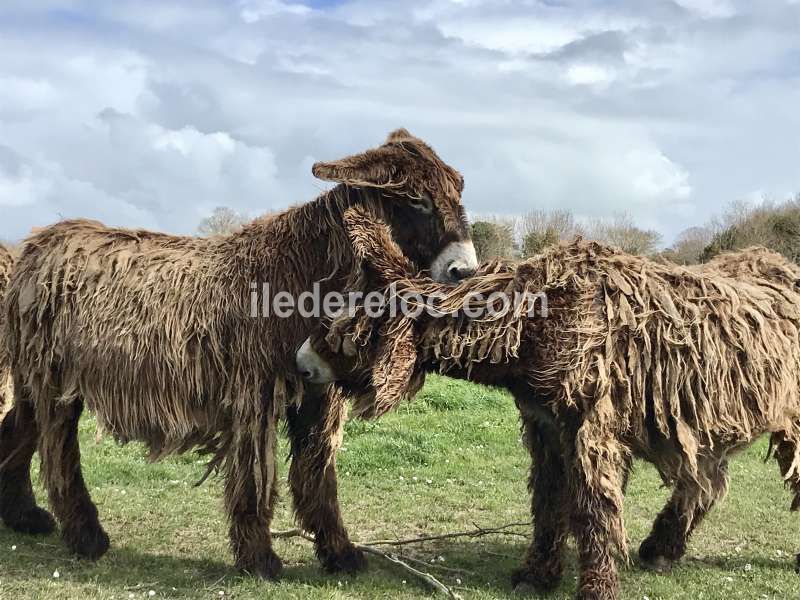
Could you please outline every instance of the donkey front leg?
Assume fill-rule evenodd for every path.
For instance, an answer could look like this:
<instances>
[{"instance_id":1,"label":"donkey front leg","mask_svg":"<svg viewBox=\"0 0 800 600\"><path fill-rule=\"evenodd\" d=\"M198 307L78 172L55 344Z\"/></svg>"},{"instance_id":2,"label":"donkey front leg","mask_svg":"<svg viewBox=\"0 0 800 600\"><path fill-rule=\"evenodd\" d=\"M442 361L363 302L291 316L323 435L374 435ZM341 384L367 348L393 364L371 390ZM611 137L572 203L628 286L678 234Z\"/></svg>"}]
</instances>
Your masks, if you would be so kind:
<instances>
[{"instance_id":1,"label":"donkey front leg","mask_svg":"<svg viewBox=\"0 0 800 600\"><path fill-rule=\"evenodd\" d=\"M15 389L18 397L15 405L5 416L0 427L0 517L8 527L18 532L30 534L51 534L56 526L55 519L45 510L37 506L33 491L30 472L32 459L39 440L39 433L35 418L35 412L32 403L21 395L21 385Z\"/></svg>"},{"instance_id":2,"label":"donkey front leg","mask_svg":"<svg viewBox=\"0 0 800 600\"><path fill-rule=\"evenodd\" d=\"M512 573L512 584L517 591L523 593L528 586L540 591L550 591L557 587L561 580L563 569L562 557L564 544L569 532L567 481L557 431L549 425L540 423L530 417L523 417L523 433L525 444L531 454L532 460L528 487L532 495L531 513L533 517L534 535L523 565Z\"/></svg>"},{"instance_id":3,"label":"donkey front leg","mask_svg":"<svg viewBox=\"0 0 800 600\"><path fill-rule=\"evenodd\" d=\"M37 410L37 419L41 428L41 436L39 442L42 476L54 512L62 527L62 537L67 546L79 556L93 560L97 560L106 553L109 547L109 538L99 522L98 513L85 485L81 470L78 431L79 419L83 409L83 402L79 398L68 404L59 404L55 397L40 400Z\"/></svg>"},{"instance_id":4,"label":"donkey front leg","mask_svg":"<svg viewBox=\"0 0 800 600\"><path fill-rule=\"evenodd\" d=\"M338 501L336 467L336 454L341 438L346 406L344 397L337 390L326 393L315 394L307 392L300 406L288 408L287 413L292 458L289 475L289 480L297 519L301 527L315 536L316 554L325 569L330 572L345 572L354 573L364 569L367 564L363 552L352 544L344 525Z\"/></svg>"},{"instance_id":5,"label":"donkey front leg","mask_svg":"<svg viewBox=\"0 0 800 600\"><path fill-rule=\"evenodd\" d=\"M276 498L276 445L277 435L275 418L270 415L262 417L258 426L254 427L243 424L239 426L239 433L226 463L225 502L230 522L230 541L236 567L241 571L264 579L273 580L278 578L282 570L282 562L272 548L270 529Z\"/></svg>"}]
</instances>

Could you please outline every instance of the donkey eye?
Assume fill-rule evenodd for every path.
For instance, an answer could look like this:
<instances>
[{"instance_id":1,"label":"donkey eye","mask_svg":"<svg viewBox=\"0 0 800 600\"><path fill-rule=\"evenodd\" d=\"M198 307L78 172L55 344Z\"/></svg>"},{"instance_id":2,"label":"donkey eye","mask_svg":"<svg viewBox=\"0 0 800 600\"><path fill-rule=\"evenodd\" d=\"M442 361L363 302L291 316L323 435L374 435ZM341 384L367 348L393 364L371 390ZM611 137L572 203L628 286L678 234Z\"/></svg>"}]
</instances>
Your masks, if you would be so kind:
<instances>
[{"instance_id":1,"label":"donkey eye","mask_svg":"<svg viewBox=\"0 0 800 600\"><path fill-rule=\"evenodd\" d=\"M433 200L427 195L417 198L410 198L409 202L412 208L424 214L433 214Z\"/></svg>"}]
</instances>

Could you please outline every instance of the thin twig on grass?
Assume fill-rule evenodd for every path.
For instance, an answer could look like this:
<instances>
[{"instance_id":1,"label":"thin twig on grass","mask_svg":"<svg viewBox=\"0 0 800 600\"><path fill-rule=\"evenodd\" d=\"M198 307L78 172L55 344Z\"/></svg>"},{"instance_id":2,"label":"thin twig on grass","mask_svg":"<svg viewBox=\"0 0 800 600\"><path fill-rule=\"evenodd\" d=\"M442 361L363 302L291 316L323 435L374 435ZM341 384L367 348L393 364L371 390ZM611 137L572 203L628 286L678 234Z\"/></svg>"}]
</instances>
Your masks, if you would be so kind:
<instances>
[{"instance_id":1,"label":"thin twig on grass","mask_svg":"<svg viewBox=\"0 0 800 600\"><path fill-rule=\"evenodd\" d=\"M396 565L420 579L437 591L455 600L462 600L460 596L432 575L414 568L394 554L381 551L371 546L360 545L356 544L355 546L364 552L382 557Z\"/></svg>"},{"instance_id":2,"label":"thin twig on grass","mask_svg":"<svg viewBox=\"0 0 800 600\"><path fill-rule=\"evenodd\" d=\"M514 523L492 528L483 528L476 525L474 530L461 532L456 532L437 535L423 536L415 538L396 540L384 540L368 542L364 542L364 545L375 546L383 545L396 546L400 546L425 542L466 537L473 538L496 534L501 535L524 536L528 535L517 532L507 531L515 527L531 526L530 522L526 523Z\"/></svg>"},{"instance_id":3,"label":"thin twig on grass","mask_svg":"<svg viewBox=\"0 0 800 600\"><path fill-rule=\"evenodd\" d=\"M362 542L361 544L365 546L379 546L383 545L396 546L400 546L433 541L466 537L471 538L480 537L488 535L503 535L522 536L526 537L528 535L507 530L518 527L530 527L532 522L525 522L523 523L513 523L501 526L490 528L485 528L475 525L475 529L467 531L425 536L395 540L382 540ZM276 531L271 534L273 539L301 537L310 541L315 541L313 536L299 529L291 529L284 531Z\"/></svg>"},{"instance_id":4,"label":"thin twig on grass","mask_svg":"<svg viewBox=\"0 0 800 600\"><path fill-rule=\"evenodd\" d=\"M465 569L453 568L431 561L430 563L424 560L404 554L401 555L403 559L416 564L430 568L432 568L457 575L475 576L474 572Z\"/></svg>"},{"instance_id":5,"label":"thin twig on grass","mask_svg":"<svg viewBox=\"0 0 800 600\"><path fill-rule=\"evenodd\" d=\"M271 531L271 539L286 539L291 538L300 537L309 541L315 541L315 537L311 535L298 528L281 531Z\"/></svg>"},{"instance_id":6,"label":"thin twig on grass","mask_svg":"<svg viewBox=\"0 0 800 600\"><path fill-rule=\"evenodd\" d=\"M365 553L380 556L421 580L437 591L444 594L453 599L457 600L461 600L461 597L432 575L421 571L413 567L395 555L381 551L369 545L354 544L355 547ZM271 537L274 539L284 539L297 537L314 542L315 537L299 529L292 529L285 531L280 531L272 532Z\"/></svg>"},{"instance_id":7,"label":"thin twig on grass","mask_svg":"<svg viewBox=\"0 0 800 600\"><path fill-rule=\"evenodd\" d=\"M426 536L399 540L380 540L354 544L356 548L366 553L382 557L423 581L437 591L451 598L460 600L460 596L447 586L430 574L419 570L408 564L405 560L430 566L416 558L406 557L401 558L394 554L379 550L374 546L391 546L395 547L438 540L451 539L463 537L473 538L489 535L523 535L508 530L515 527L530 526L531 522L526 523L514 523L492 528L483 528L476 525L476 529L468 531ZM298 537L313 542L314 536L298 528L282 531L271 532L272 539L285 539ZM452 571L456 569L445 569Z\"/></svg>"}]
</instances>

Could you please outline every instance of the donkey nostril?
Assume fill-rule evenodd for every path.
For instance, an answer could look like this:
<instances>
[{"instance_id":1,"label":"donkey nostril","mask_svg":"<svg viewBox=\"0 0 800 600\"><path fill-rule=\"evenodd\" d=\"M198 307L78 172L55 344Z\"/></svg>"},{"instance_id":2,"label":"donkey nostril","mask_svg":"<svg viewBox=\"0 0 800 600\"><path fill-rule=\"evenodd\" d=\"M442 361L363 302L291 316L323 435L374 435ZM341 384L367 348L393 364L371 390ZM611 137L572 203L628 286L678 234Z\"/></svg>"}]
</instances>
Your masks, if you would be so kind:
<instances>
[{"instance_id":1,"label":"donkey nostril","mask_svg":"<svg viewBox=\"0 0 800 600\"><path fill-rule=\"evenodd\" d=\"M313 379L314 375L312 370L308 369L305 369L301 371L301 375L303 379L308 380L306 381Z\"/></svg>"},{"instance_id":2,"label":"donkey nostril","mask_svg":"<svg viewBox=\"0 0 800 600\"><path fill-rule=\"evenodd\" d=\"M459 281L471 276L475 273L476 269L472 267L456 264L452 264L448 269L448 274L449 278L453 281Z\"/></svg>"}]
</instances>

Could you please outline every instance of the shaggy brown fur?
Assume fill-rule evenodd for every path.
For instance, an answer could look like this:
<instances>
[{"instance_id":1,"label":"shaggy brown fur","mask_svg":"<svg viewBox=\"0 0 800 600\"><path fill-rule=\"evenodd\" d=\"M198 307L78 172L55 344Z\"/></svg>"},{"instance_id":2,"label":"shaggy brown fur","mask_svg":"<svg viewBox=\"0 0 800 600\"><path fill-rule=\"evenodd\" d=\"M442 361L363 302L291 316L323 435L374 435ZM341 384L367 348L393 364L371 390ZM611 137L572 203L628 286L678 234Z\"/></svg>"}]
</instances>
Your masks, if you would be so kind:
<instances>
[{"instance_id":1,"label":"shaggy brown fur","mask_svg":"<svg viewBox=\"0 0 800 600\"><path fill-rule=\"evenodd\" d=\"M6 350L4 345L0 343L0 420L9 408L11 397L10 374ZM10 249L4 245L0 243L0 297L4 296L10 278L10 274L15 261L14 255ZM3 331L4 315L0 312L0 331Z\"/></svg>"},{"instance_id":2,"label":"shaggy brown fur","mask_svg":"<svg viewBox=\"0 0 800 600\"><path fill-rule=\"evenodd\" d=\"M153 459L195 448L212 455L210 468L219 467L225 474L225 505L230 521L230 537L237 568L266 578L276 577L282 565L272 549L269 530L275 499L276 475L275 445L278 419L287 416L293 459L289 477L300 526L316 535L318 555L327 569L354 571L364 566L363 556L349 541L336 500L335 439L342 423L342 400L308 396L293 375L294 354L314 324L298 314L285 318L251 318L251 284L269 282L273 294L286 290L296 298L320 281L322 293L343 289L353 272L353 250L341 223L343 211L355 205L391 224L393 237L411 261L426 267L449 241L469 239L460 197L463 179L422 142L402 129L391 134L384 146L336 162L315 164L313 171L319 177L342 183L309 204L258 220L231 236L201 239L109 228L92 221L66 221L41 230L27 239L7 293L8 345L15 385L16 402L0 429L0 515L8 526L21 531L40 532L53 529L51 516L34 505L29 470L32 452L39 447L44 483L67 545L80 556L97 559L110 545L82 479L76 426L83 406L94 412L102 428L121 442L145 441Z\"/></svg>"},{"instance_id":3,"label":"shaggy brown fur","mask_svg":"<svg viewBox=\"0 0 800 600\"><path fill-rule=\"evenodd\" d=\"M365 414L380 414L418 385L409 375L386 386L381 374L391 371L413 375L430 369L482 383L509 388L522 414L526 442L537 457L529 479L534 493L535 533L524 567L514 573L514 583L548 589L560 581L562 544L570 529L577 541L581 571L579 598L616 598L620 594L613 549L628 557L622 510L623 492L633 455L652 462L675 492L644 545L643 553L667 559L680 557L691 532L727 487L727 459L765 433L770 433L780 471L794 495L792 510L800 505L800 270L777 254L759 248L723 258L702 268L669 267L586 241L557 247L518 265L488 265L474 278L452 289L412 275L384 230L379 239L364 234L364 228L381 229L363 218L351 221L352 235L363 256L384 254L372 269L379 282L396 284L393 293L408 291L440 296L436 306L446 317L371 319L361 313L352 319L342 319L311 337L313 346L355 394L360 392ZM469 320L461 312L474 292L546 292L550 318L531 317L526 303L501 316ZM397 352L380 352L388 336ZM392 269L380 266L395 261Z\"/></svg>"}]
</instances>

